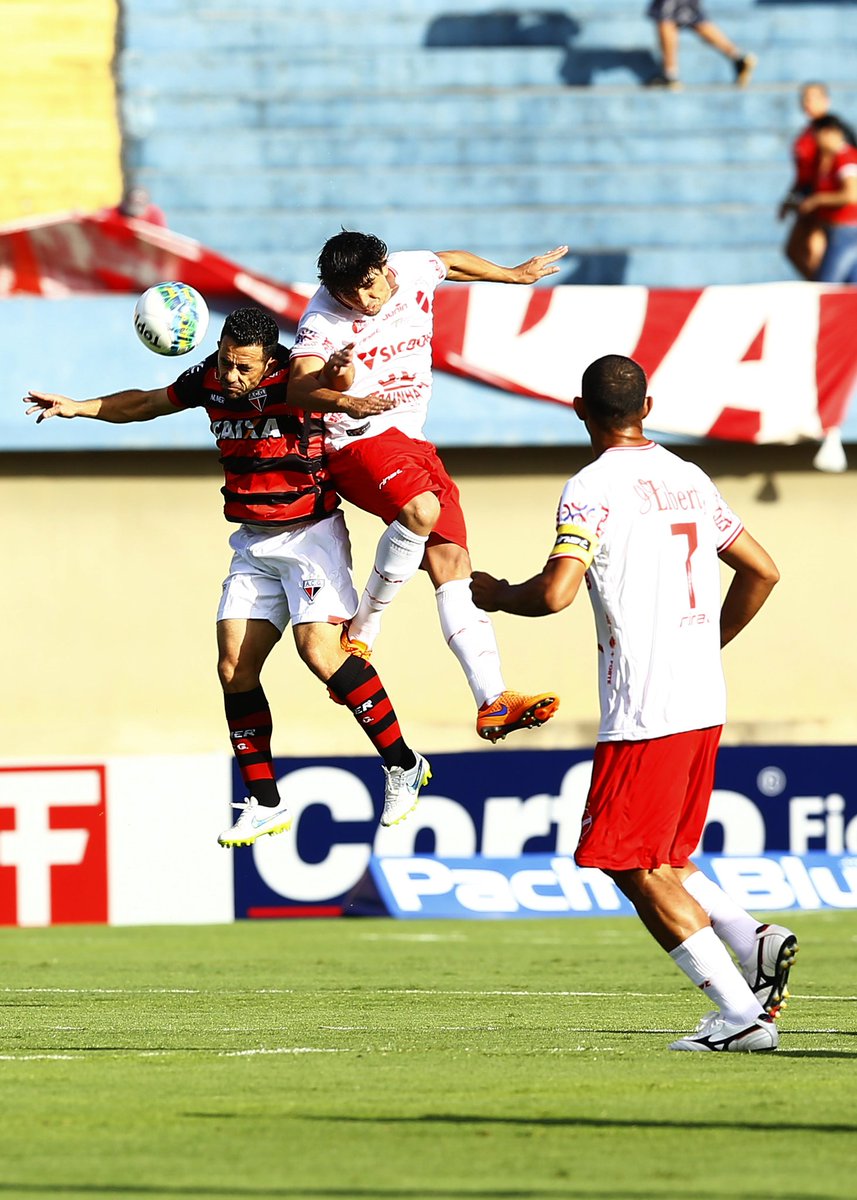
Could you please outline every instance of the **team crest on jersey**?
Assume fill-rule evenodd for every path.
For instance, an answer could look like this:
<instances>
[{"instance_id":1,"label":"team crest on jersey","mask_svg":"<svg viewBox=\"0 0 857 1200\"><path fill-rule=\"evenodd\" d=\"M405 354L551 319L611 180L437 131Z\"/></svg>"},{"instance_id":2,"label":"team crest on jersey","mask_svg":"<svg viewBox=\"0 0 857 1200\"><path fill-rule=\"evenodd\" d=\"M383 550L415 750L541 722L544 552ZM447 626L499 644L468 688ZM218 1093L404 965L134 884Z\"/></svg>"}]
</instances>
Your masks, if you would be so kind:
<instances>
[{"instance_id":1,"label":"team crest on jersey","mask_svg":"<svg viewBox=\"0 0 857 1200\"><path fill-rule=\"evenodd\" d=\"M301 588L311 602L313 600L324 585L324 580L317 578L306 578L301 580Z\"/></svg>"},{"instance_id":2,"label":"team crest on jersey","mask_svg":"<svg viewBox=\"0 0 857 1200\"><path fill-rule=\"evenodd\" d=\"M263 388L257 389L247 395L247 399L254 408L261 413L267 401L267 390Z\"/></svg>"},{"instance_id":3,"label":"team crest on jersey","mask_svg":"<svg viewBox=\"0 0 857 1200\"><path fill-rule=\"evenodd\" d=\"M418 306L424 313L429 313L431 306L431 302L429 296L421 290L418 290L416 294L416 302Z\"/></svg>"},{"instance_id":4,"label":"team crest on jersey","mask_svg":"<svg viewBox=\"0 0 857 1200\"><path fill-rule=\"evenodd\" d=\"M352 331L354 334L358 334L362 331L366 324L366 318L357 318L352 323Z\"/></svg>"}]
</instances>

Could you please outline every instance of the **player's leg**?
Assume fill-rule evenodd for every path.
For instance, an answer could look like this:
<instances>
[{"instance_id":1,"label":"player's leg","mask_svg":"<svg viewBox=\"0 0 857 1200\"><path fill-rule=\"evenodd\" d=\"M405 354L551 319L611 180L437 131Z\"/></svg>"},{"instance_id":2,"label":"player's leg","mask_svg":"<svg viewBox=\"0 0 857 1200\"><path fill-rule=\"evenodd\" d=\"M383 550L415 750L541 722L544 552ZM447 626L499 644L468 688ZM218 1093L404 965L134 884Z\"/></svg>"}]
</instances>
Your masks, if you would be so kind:
<instances>
[{"instance_id":1,"label":"player's leg","mask_svg":"<svg viewBox=\"0 0 857 1200\"><path fill-rule=\"evenodd\" d=\"M382 759L385 773L385 800L381 823L386 826L398 823L416 807L421 789L432 776L428 761L409 747L404 740L394 708L376 671L368 661L356 655L346 653L341 646L338 626L330 623L295 623L293 629L296 646L301 658L341 704L348 708Z\"/></svg>"},{"instance_id":2,"label":"player's leg","mask_svg":"<svg viewBox=\"0 0 857 1200\"><path fill-rule=\"evenodd\" d=\"M706 913L716 934L734 953L742 975L764 1010L776 1017L786 1004L789 995L788 981L798 950L798 939L790 929L776 924L762 924L745 910L716 883L692 864L676 871L685 889L699 904Z\"/></svg>"},{"instance_id":3,"label":"player's leg","mask_svg":"<svg viewBox=\"0 0 857 1200\"><path fill-rule=\"evenodd\" d=\"M224 696L224 706L234 755L248 794L256 798L260 805L274 808L280 804L270 747L272 731L272 716L260 679L262 668L269 654L281 637L281 631L267 620L251 619L225 619L217 622L218 673Z\"/></svg>"},{"instance_id":4,"label":"player's leg","mask_svg":"<svg viewBox=\"0 0 857 1200\"><path fill-rule=\"evenodd\" d=\"M447 644L460 663L477 705L477 734L493 743L519 729L539 727L553 716L559 705L559 698L553 693L523 694L506 689L494 628L489 616L474 604L470 587L472 566L466 546L455 541L436 540L432 537L425 554L426 569L434 585L441 628ZM444 503L439 528L464 542L463 517L459 529L453 521L453 508Z\"/></svg>"},{"instance_id":5,"label":"player's leg","mask_svg":"<svg viewBox=\"0 0 857 1200\"><path fill-rule=\"evenodd\" d=\"M288 612L277 576L260 568L250 551L264 539L243 525L229 539L234 552L229 575L224 583L217 619L218 672L233 752L246 789L246 800L235 806L240 812L235 824L217 838L222 846L250 845L260 836L282 832L292 824L290 814L278 791L271 749L272 715L261 681L261 670L288 622Z\"/></svg>"},{"instance_id":6,"label":"player's leg","mask_svg":"<svg viewBox=\"0 0 857 1200\"><path fill-rule=\"evenodd\" d=\"M684 798L675 825L669 860L682 886L698 903L706 914L716 935L734 953L741 974L763 1009L776 1018L788 995L787 982L797 951L797 939L791 931L779 925L763 925L695 866L690 857L699 845L707 815L714 782L716 755L721 730L716 727L681 736L680 744L689 747L685 761L676 764L674 771L676 777L684 780Z\"/></svg>"},{"instance_id":7,"label":"player's leg","mask_svg":"<svg viewBox=\"0 0 857 1200\"><path fill-rule=\"evenodd\" d=\"M715 933L703 908L683 886L681 880L670 866L663 864L656 868L608 872L624 895L630 900L645 927L687 977L711 999L727 1022L743 1027L752 1024L759 1017L762 1007L740 974L727 950Z\"/></svg>"},{"instance_id":8,"label":"player's leg","mask_svg":"<svg viewBox=\"0 0 857 1200\"><path fill-rule=\"evenodd\" d=\"M685 804L688 777L694 769L701 779L705 769L712 773L719 731L694 732L638 742L606 742L596 745L592 777L575 858L580 866L596 866L607 872L634 907L644 925L685 975L713 1001L717 1009L704 1017L697 1032L672 1044L675 1050L755 1050L776 1048L777 1032L712 927L704 909L684 887L680 875L669 863L678 829L680 839L692 836L691 819L697 823L697 842L702 828L697 805L687 814Z\"/></svg>"},{"instance_id":9,"label":"player's leg","mask_svg":"<svg viewBox=\"0 0 857 1200\"><path fill-rule=\"evenodd\" d=\"M401 589L418 571L422 562L427 540L440 514L440 507L436 494L424 490L412 498L400 510L395 520L388 525L377 544L373 567L360 599L357 611L349 624L348 635L359 654L364 648L370 652L378 635L385 610Z\"/></svg>"},{"instance_id":10,"label":"player's leg","mask_svg":"<svg viewBox=\"0 0 857 1200\"><path fill-rule=\"evenodd\" d=\"M339 632L358 604L351 574L350 540L342 513L338 511L322 521L306 524L279 539L275 558L299 656L339 702L348 708L383 760L386 779L383 824L395 824L416 806L420 789L432 775L428 762L405 743L392 705L377 674L369 662L343 650Z\"/></svg>"},{"instance_id":11,"label":"player's leg","mask_svg":"<svg viewBox=\"0 0 857 1200\"><path fill-rule=\"evenodd\" d=\"M387 526L377 545L373 568L348 629L350 651L368 656L379 633L383 614L401 589L420 569L427 540L438 519L440 508L431 473L433 447L428 443L413 439L397 430L388 430L378 436L359 440L344 448L330 453L327 462L338 493L357 507L381 517Z\"/></svg>"}]
</instances>

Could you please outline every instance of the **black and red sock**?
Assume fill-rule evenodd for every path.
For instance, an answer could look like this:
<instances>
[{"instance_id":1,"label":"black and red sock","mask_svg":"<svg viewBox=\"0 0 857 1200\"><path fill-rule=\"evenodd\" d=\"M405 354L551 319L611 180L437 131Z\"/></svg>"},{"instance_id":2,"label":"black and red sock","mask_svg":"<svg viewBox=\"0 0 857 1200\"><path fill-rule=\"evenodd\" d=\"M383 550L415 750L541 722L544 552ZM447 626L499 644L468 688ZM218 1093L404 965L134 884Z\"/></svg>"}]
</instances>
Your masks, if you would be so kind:
<instances>
[{"instance_id":1,"label":"black and red sock","mask_svg":"<svg viewBox=\"0 0 857 1200\"><path fill-rule=\"evenodd\" d=\"M395 711L378 675L369 662L351 654L327 682L327 687L352 713L381 756L387 768L397 766L409 770L416 762L416 757L403 739Z\"/></svg>"},{"instance_id":2,"label":"black and red sock","mask_svg":"<svg viewBox=\"0 0 857 1200\"><path fill-rule=\"evenodd\" d=\"M272 722L271 712L263 688L258 686L250 691L224 694L225 709L232 748L248 794L264 806L275 807L281 803L277 787L271 750Z\"/></svg>"}]
</instances>

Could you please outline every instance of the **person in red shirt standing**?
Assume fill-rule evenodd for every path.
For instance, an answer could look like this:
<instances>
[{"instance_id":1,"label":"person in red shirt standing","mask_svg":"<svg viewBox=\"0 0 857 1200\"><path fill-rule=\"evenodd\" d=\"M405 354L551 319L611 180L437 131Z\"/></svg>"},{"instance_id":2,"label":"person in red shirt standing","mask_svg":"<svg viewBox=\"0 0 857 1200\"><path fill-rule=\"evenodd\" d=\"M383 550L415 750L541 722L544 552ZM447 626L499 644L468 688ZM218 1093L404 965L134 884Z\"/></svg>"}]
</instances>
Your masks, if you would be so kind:
<instances>
[{"instance_id":1,"label":"person in red shirt standing","mask_svg":"<svg viewBox=\"0 0 857 1200\"><path fill-rule=\"evenodd\" d=\"M800 216L815 217L826 230L827 246L816 276L820 283L857 283L857 149L849 143L847 127L835 116L829 114L813 122L817 156L813 190L798 206Z\"/></svg>"},{"instance_id":2,"label":"person in red shirt standing","mask_svg":"<svg viewBox=\"0 0 857 1200\"><path fill-rule=\"evenodd\" d=\"M142 421L196 407L207 412L224 468L224 516L236 526L229 543L234 553L217 612L218 669L233 752L248 794L236 823L217 838L226 847L250 845L263 835L281 833L292 825L288 805L279 793L271 752L272 716L260 677L265 661L290 623L299 657L355 717L383 760L386 779L382 825L398 824L417 805L420 789L432 775L427 761L405 743L392 705L374 667L341 648L341 629L357 610L348 532L323 454L323 426L319 412L332 411L367 419L389 407L389 402L375 394L359 398L333 392L312 413L286 399L290 354L280 343L276 321L257 307L236 308L225 320L217 351L182 373L172 385L151 390L131 389L78 402L62 395L31 391L23 400L38 419L83 417L115 423Z\"/></svg>"},{"instance_id":3,"label":"person in red shirt standing","mask_svg":"<svg viewBox=\"0 0 857 1200\"><path fill-rule=\"evenodd\" d=\"M813 192L818 155L818 148L815 135L815 125L818 120L830 114L830 94L825 84L818 82L807 82L800 89L800 105L809 122L795 137L792 148L795 174L790 190L780 205L779 216L781 220L790 214L796 214L784 248L785 255L802 277L811 281L816 279L827 245L826 227L816 213L802 214L798 210L803 200ZM848 142L855 144L854 132L842 121Z\"/></svg>"}]
</instances>

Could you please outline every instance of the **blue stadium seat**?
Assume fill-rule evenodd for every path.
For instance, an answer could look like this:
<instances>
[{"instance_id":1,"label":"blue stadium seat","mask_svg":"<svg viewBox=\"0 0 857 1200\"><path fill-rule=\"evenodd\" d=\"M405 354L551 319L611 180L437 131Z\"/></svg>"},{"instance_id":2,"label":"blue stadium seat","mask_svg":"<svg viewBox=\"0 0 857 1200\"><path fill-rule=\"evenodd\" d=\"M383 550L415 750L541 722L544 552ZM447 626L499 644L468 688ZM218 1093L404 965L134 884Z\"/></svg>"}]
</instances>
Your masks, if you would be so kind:
<instances>
[{"instance_id":1,"label":"blue stadium seat","mask_svg":"<svg viewBox=\"0 0 857 1200\"><path fill-rule=\"evenodd\" d=\"M831 85L835 111L857 122L857 4L721 1L711 14L737 44L758 54L759 65L748 90L735 88L729 63L687 31L681 35L682 92L662 92L641 86L657 69L654 29L642 0L585 0L565 6L523 3L493 8L484 0L398 0L395 6L368 0L250 0L238 9L216 1L125 0L118 73L128 169L167 211L171 226L252 268L285 280L312 281L320 242L343 226L372 229L393 247L462 245L502 261L518 261L557 241L568 241L576 253L566 281L680 287L793 278L781 251L785 228L776 220L777 203L790 182L790 142L802 123L796 95L801 81L819 77Z\"/></svg>"}]
</instances>

